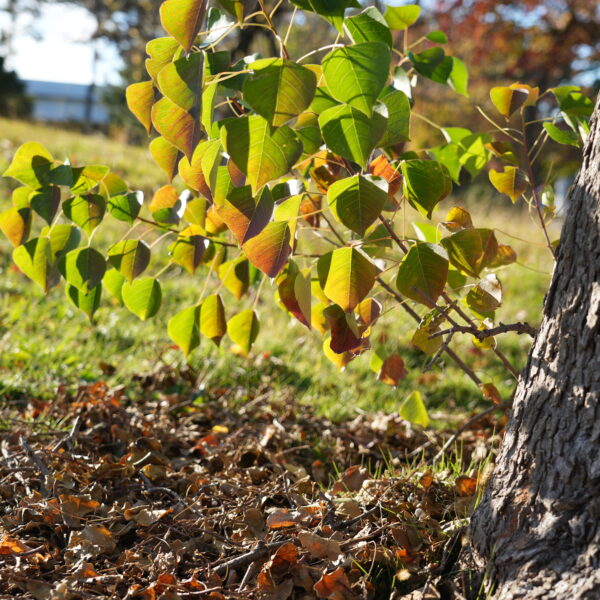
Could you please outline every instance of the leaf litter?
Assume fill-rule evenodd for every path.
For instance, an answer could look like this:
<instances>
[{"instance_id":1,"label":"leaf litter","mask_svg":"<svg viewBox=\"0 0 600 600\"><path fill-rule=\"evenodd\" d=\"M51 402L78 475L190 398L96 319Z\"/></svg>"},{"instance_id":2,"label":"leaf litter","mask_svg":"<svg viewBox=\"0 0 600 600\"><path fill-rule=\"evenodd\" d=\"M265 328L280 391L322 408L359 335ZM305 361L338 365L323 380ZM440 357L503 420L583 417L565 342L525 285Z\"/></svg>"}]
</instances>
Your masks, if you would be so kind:
<instances>
[{"instance_id":1,"label":"leaf litter","mask_svg":"<svg viewBox=\"0 0 600 600\"><path fill-rule=\"evenodd\" d=\"M99 598L154 600L243 598L273 600L321 598L325 600L463 598L461 587L450 578L466 526L488 470L481 461L502 426L490 413L462 434L462 455L452 463L433 466L432 459L451 434L418 427L393 414L360 414L351 421L336 424L315 414L311 408L294 402L293 390L262 388L243 404L233 390L206 390L199 396L192 385L174 390L173 383L180 375L165 369L114 390L101 381L70 391L62 387L50 402L31 398L5 403L0 414L0 597L69 600Z\"/></svg>"}]
</instances>

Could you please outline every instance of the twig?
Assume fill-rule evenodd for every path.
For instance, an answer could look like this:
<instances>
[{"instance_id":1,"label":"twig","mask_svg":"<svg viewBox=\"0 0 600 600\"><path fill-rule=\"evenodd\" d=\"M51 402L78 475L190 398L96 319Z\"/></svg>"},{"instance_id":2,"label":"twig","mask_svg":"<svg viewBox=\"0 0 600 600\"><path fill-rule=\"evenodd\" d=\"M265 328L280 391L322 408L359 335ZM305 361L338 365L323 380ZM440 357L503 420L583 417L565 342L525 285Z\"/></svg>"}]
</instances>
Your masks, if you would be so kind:
<instances>
[{"instance_id":1,"label":"twig","mask_svg":"<svg viewBox=\"0 0 600 600\"><path fill-rule=\"evenodd\" d=\"M453 435L449 438L438 453L433 457L433 463L437 462L450 446L454 443L461 433L470 427L471 425L487 415L496 410L503 410L511 406L510 402L505 402L500 404L491 406L482 412L472 417L455 431Z\"/></svg>"},{"instance_id":2,"label":"twig","mask_svg":"<svg viewBox=\"0 0 600 600\"><path fill-rule=\"evenodd\" d=\"M20 443L22 447L26 454L30 459L37 467L43 476L46 477L50 475L50 472L46 466L38 456L34 452L27 441L25 437L21 436L20 439Z\"/></svg>"},{"instance_id":3,"label":"twig","mask_svg":"<svg viewBox=\"0 0 600 600\"><path fill-rule=\"evenodd\" d=\"M52 448L52 452L57 452L60 448L66 444L70 449L73 447L73 442L75 437L79 431L81 424L81 417L77 416L68 434L61 440Z\"/></svg>"},{"instance_id":4,"label":"twig","mask_svg":"<svg viewBox=\"0 0 600 600\"><path fill-rule=\"evenodd\" d=\"M244 554L216 565L214 569L215 573L222 575L226 573L229 569L244 568L256 560L268 557L271 551L277 549L286 543L290 542L297 543L297 540L286 539L266 544L260 541L256 548Z\"/></svg>"},{"instance_id":5,"label":"twig","mask_svg":"<svg viewBox=\"0 0 600 600\"><path fill-rule=\"evenodd\" d=\"M519 334L526 334L532 337L535 337L537 330L526 322L520 322L509 324L505 324L500 322L498 326L486 329L480 329L470 326L453 325L452 327L429 335L429 339L448 334L452 335L455 333L470 333L480 341L490 337L509 332L513 332Z\"/></svg>"},{"instance_id":6,"label":"twig","mask_svg":"<svg viewBox=\"0 0 600 600\"><path fill-rule=\"evenodd\" d=\"M341 531L347 529L367 516L375 512L381 506L377 505L355 517L342 522L335 525L331 528L337 531Z\"/></svg>"},{"instance_id":7,"label":"twig","mask_svg":"<svg viewBox=\"0 0 600 600\"><path fill-rule=\"evenodd\" d=\"M18 558L30 556L39 552L43 550L43 546L39 546L39 547L25 551L6 554L0 554L0 560L6 560L9 558Z\"/></svg>"}]
</instances>

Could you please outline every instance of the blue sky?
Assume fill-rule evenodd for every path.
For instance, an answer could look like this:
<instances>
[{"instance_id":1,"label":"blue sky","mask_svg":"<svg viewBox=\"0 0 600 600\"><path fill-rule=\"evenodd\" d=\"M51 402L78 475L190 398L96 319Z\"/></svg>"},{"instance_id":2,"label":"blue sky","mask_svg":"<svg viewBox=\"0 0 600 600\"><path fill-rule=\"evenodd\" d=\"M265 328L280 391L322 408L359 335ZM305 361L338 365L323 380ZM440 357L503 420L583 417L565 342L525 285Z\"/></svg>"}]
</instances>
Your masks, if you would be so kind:
<instances>
[{"instance_id":1,"label":"blue sky","mask_svg":"<svg viewBox=\"0 0 600 600\"><path fill-rule=\"evenodd\" d=\"M17 71L20 78L86 84L91 84L93 76L93 49L90 43L85 41L94 30L94 20L84 8L66 4L48 4L43 6L40 17L35 19L29 14L19 15L14 40L14 53L9 59L7 67ZM100 43L98 48L101 54L95 84L117 83L120 60L115 50L106 44ZM4 28L7 24L6 15L0 12L0 27ZM32 24L42 39L37 40L30 32Z\"/></svg>"}]
</instances>

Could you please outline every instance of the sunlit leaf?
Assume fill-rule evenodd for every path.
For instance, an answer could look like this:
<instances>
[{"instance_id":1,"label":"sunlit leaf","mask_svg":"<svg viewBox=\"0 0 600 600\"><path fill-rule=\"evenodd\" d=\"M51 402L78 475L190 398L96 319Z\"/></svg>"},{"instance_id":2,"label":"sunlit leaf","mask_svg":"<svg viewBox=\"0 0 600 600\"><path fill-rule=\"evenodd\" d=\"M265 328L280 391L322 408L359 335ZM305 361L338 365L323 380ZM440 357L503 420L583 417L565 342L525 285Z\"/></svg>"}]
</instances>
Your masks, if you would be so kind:
<instances>
[{"instance_id":1,"label":"sunlit leaf","mask_svg":"<svg viewBox=\"0 0 600 600\"><path fill-rule=\"evenodd\" d=\"M128 309L142 320L145 320L152 317L159 311L162 300L162 295L160 283L157 279L150 277L144 277L133 281L124 283L121 290L122 298L125 305Z\"/></svg>"},{"instance_id":2,"label":"sunlit leaf","mask_svg":"<svg viewBox=\"0 0 600 600\"><path fill-rule=\"evenodd\" d=\"M392 36L386 21L381 13L373 6L369 6L359 14L346 18L344 22L344 27L354 44L358 44L363 42L376 41L382 42L391 47L392 45Z\"/></svg>"},{"instance_id":3,"label":"sunlit leaf","mask_svg":"<svg viewBox=\"0 0 600 600\"><path fill-rule=\"evenodd\" d=\"M180 107L167 97L163 97L154 104L152 108L152 123L160 135L168 142L180 150L190 159L196 146L200 138L200 121L188 112Z\"/></svg>"},{"instance_id":4,"label":"sunlit leaf","mask_svg":"<svg viewBox=\"0 0 600 600\"><path fill-rule=\"evenodd\" d=\"M461 207L455 205L447 214L444 222L443 223L444 227L450 231L455 232L462 229L472 228L473 224L470 213Z\"/></svg>"},{"instance_id":5,"label":"sunlit leaf","mask_svg":"<svg viewBox=\"0 0 600 600\"><path fill-rule=\"evenodd\" d=\"M202 25L207 8L208 0L165 0L160 7L160 16L162 25L167 32L176 39L186 52L189 52L194 41Z\"/></svg>"},{"instance_id":6,"label":"sunlit leaf","mask_svg":"<svg viewBox=\"0 0 600 600\"><path fill-rule=\"evenodd\" d=\"M47 183L53 159L51 154L40 144L35 142L27 142L17 149L8 168L4 171L3 176L8 176L12 177L28 187L35 188L41 187Z\"/></svg>"},{"instance_id":7,"label":"sunlit leaf","mask_svg":"<svg viewBox=\"0 0 600 600\"><path fill-rule=\"evenodd\" d=\"M185 268L189 273L193 274L201 263L207 246L207 241L204 236L194 233L194 228L188 227L180 233L176 241L168 247L171 255L171 261Z\"/></svg>"},{"instance_id":8,"label":"sunlit leaf","mask_svg":"<svg viewBox=\"0 0 600 600\"><path fill-rule=\"evenodd\" d=\"M15 248L26 241L29 235L31 224L31 209L26 207L19 209L13 207L5 211L0 214L0 229Z\"/></svg>"},{"instance_id":9,"label":"sunlit leaf","mask_svg":"<svg viewBox=\"0 0 600 600\"><path fill-rule=\"evenodd\" d=\"M48 237L50 241L50 245L51 255L55 261L63 255L77 247L81 239L81 234L79 229L75 225L61 224L56 224L51 227L48 226L43 228L40 233L40 237Z\"/></svg>"},{"instance_id":10,"label":"sunlit leaf","mask_svg":"<svg viewBox=\"0 0 600 600\"><path fill-rule=\"evenodd\" d=\"M399 266L397 272L396 287L402 295L428 306L433 306L444 289L448 274L448 258L445 250L438 245L420 242L416 242L410 249Z\"/></svg>"},{"instance_id":11,"label":"sunlit leaf","mask_svg":"<svg viewBox=\"0 0 600 600\"><path fill-rule=\"evenodd\" d=\"M69 283L86 294L93 288L100 284L104 276L106 269L106 260L98 251L90 247L85 247L72 250L64 255L58 262L58 270Z\"/></svg>"},{"instance_id":12,"label":"sunlit leaf","mask_svg":"<svg viewBox=\"0 0 600 600\"><path fill-rule=\"evenodd\" d=\"M161 135L151 141L149 145L150 152L155 163L160 167L167 177L167 178L170 183L177 173L177 165L179 154L179 150L165 139Z\"/></svg>"},{"instance_id":13,"label":"sunlit leaf","mask_svg":"<svg viewBox=\"0 0 600 600\"><path fill-rule=\"evenodd\" d=\"M495 311L502 304L502 286L496 275L490 274L483 278L478 285L470 290L465 299L468 306L477 313L481 315Z\"/></svg>"},{"instance_id":14,"label":"sunlit leaf","mask_svg":"<svg viewBox=\"0 0 600 600\"><path fill-rule=\"evenodd\" d=\"M490 97L497 110L507 119L528 100L529 94L527 90L522 88L515 89L508 87L495 87L490 90Z\"/></svg>"},{"instance_id":15,"label":"sunlit leaf","mask_svg":"<svg viewBox=\"0 0 600 600\"><path fill-rule=\"evenodd\" d=\"M159 73L157 79L161 93L168 98L180 108L198 117L201 113L203 53L197 52L187 57L180 58L166 65Z\"/></svg>"},{"instance_id":16,"label":"sunlit leaf","mask_svg":"<svg viewBox=\"0 0 600 600\"><path fill-rule=\"evenodd\" d=\"M388 123L384 135L379 142L380 147L385 147L397 144L401 142L408 141L410 136L409 132L410 122L410 104L408 98L405 93L399 90L395 90L381 97L380 101L385 107L387 114Z\"/></svg>"},{"instance_id":17,"label":"sunlit leaf","mask_svg":"<svg viewBox=\"0 0 600 600\"><path fill-rule=\"evenodd\" d=\"M404 195L413 206L418 209L420 213L429 218L437 204L447 196L452 191L452 180L446 167L437 161L415 159L402 162L401 169L404 178L403 183Z\"/></svg>"},{"instance_id":18,"label":"sunlit leaf","mask_svg":"<svg viewBox=\"0 0 600 600\"><path fill-rule=\"evenodd\" d=\"M411 52L408 53L409 58L415 70L420 74L438 83L446 84L452 72L454 65L453 58L446 55L443 49L439 47L432 47L415 54Z\"/></svg>"},{"instance_id":19,"label":"sunlit leaf","mask_svg":"<svg viewBox=\"0 0 600 600\"><path fill-rule=\"evenodd\" d=\"M416 22L421 12L421 6L416 5L392 6L387 5L384 17L391 29L398 30L404 30Z\"/></svg>"},{"instance_id":20,"label":"sunlit leaf","mask_svg":"<svg viewBox=\"0 0 600 600\"><path fill-rule=\"evenodd\" d=\"M227 196L223 204L218 210L219 215L236 237L239 243L243 244L253 237L259 234L268 224L273 213L274 204L271 192L267 186L263 187L255 199L250 186L244 186L239 188L234 188Z\"/></svg>"},{"instance_id":21,"label":"sunlit leaf","mask_svg":"<svg viewBox=\"0 0 600 600\"><path fill-rule=\"evenodd\" d=\"M579 140L579 136L575 132L563 129L559 129L557 126L552 123L544 123L543 126L546 131L551 139L561 144L566 145L571 145L576 147L580 146Z\"/></svg>"},{"instance_id":22,"label":"sunlit leaf","mask_svg":"<svg viewBox=\"0 0 600 600\"><path fill-rule=\"evenodd\" d=\"M324 338L323 347L323 351L326 357L341 370L344 370L347 364L349 364L355 357L355 355L349 352L337 353L332 350L331 345L331 337Z\"/></svg>"},{"instance_id":23,"label":"sunlit leaf","mask_svg":"<svg viewBox=\"0 0 600 600\"><path fill-rule=\"evenodd\" d=\"M379 271L378 267L361 251L352 247L343 247L322 256L317 264L320 285L328 299L337 304L346 312L351 312L373 287L375 278Z\"/></svg>"},{"instance_id":24,"label":"sunlit leaf","mask_svg":"<svg viewBox=\"0 0 600 600\"><path fill-rule=\"evenodd\" d=\"M501 193L508 195L514 204L527 188L527 179L524 174L519 168L512 166L505 166L502 172L491 169L489 173L489 178L494 187Z\"/></svg>"},{"instance_id":25,"label":"sunlit leaf","mask_svg":"<svg viewBox=\"0 0 600 600\"><path fill-rule=\"evenodd\" d=\"M481 229L472 228L459 231L446 238L442 239L441 243L447 250L450 262L458 269L471 276L478 277L482 269L492 264L498 251L498 245L493 231L489 229Z\"/></svg>"},{"instance_id":26,"label":"sunlit leaf","mask_svg":"<svg viewBox=\"0 0 600 600\"><path fill-rule=\"evenodd\" d=\"M84 230L89 236L92 232L101 222L106 210L106 201L100 194L90 194L89 195L75 196L68 199L63 203L63 211L66 217Z\"/></svg>"},{"instance_id":27,"label":"sunlit leaf","mask_svg":"<svg viewBox=\"0 0 600 600\"><path fill-rule=\"evenodd\" d=\"M269 277L274 278L283 268L291 252L289 227L285 221L275 221L269 223L261 232L256 235L251 237L243 244L242 248L246 256L253 265L262 271Z\"/></svg>"},{"instance_id":28,"label":"sunlit leaf","mask_svg":"<svg viewBox=\"0 0 600 600\"><path fill-rule=\"evenodd\" d=\"M138 192L129 192L131 193L121 195L113 196L109 198L107 205L108 212L116 219L122 221L132 224L137 217L141 208L140 195Z\"/></svg>"},{"instance_id":29,"label":"sunlit leaf","mask_svg":"<svg viewBox=\"0 0 600 600\"><path fill-rule=\"evenodd\" d=\"M156 82L158 74L164 66L171 62L175 55L181 48L178 41L169 36L156 38L148 42L146 46L146 51L150 58L146 60L145 64L148 72L152 79Z\"/></svg>"},{"instance_id":30,"label":"sunlit leaf","mask_svg":"<svg viewBox=\"0 0 600 600\"><path fill-rule=\"evenodd\" d=\"M279 297L285 308L305 326L311 329L311 288L310 277L305 276L304 274L292 260L289 260L286 272L277 280Z\"/></svg>"},{"instance_id":31,"label":"sunlit leaf","mask_svg":"<svg viewBox=\"0 0 600 600\"><path fill-rule=\"evenodd\" d=\"M151 255L150 248L141 240L128 239L120 242L111 247L108 253L108 261L113 266L125 277L127 281L131 282L145 270L149 263Z\"/></svg>"},{"instance_id":32,"label":"sunlit leaf","mask_svg":"<svg viewBox=\"0 0 600 600\"><path fill-rule=\"evenodd\" d=\"M384 360L378 374L378 380L388 385L397 386L400 381L406 377L406 371L403 360L396 352L386 357Z\"/></svg>"},{"instance_id":33,"label":"sunlit leaf","mask_svg":"<svg viewBox=\"0 0 600 600\"><path fill-rule=\"evenodd\" d=\"M237 345L246 357L249 353L251 348L259 333L259 322L256 313L251 309L246 309L235 315L227 322L227 332L232 341Z\"/></svg>"},{"instance_id":34,"label":"sunlit leaf","mask_svg":"<svg viewBox=\"0 0 600 600\"><path fill-rule=\"evenodd\" d=\"M402 402L399 408L399 413L401 417L412 423L414 423L423 427L427 427L430 421L421 393L417 390L415 390Z\"/></svg>"},{"instance_id":35,"label":"sunlit leaf","mask_svg":"<svg viewBox=\"0 0 600 600\"><path fill-rule=\"evenodd\" d=\"M102 281L103 287L121 304L123 304L122 293L122 288L125 281L124 276L115 269L108 269L105 274Z\"/></svg>"},{"instance_id":36,"label":"sunlit leaf","mask_svg":"<svg viewBox=\"0 0 600 600\"><path fill-rule=\"evenodd\" d=\"M102 286L98 285L90 290L86 293L75 286L67 283L65 290L68 299L92 321L94 314L99 307L101 298Z\"/></svg>"},{"instance_id":37,"label":"sunlit leaf","mask_svg":"<svg viewBox=\"0 0 600 600\"><path fill-rule=\"evenodd\" d=\"M452 57L452 68L448 77L448 83L456 92L468 98L468 71L466 66L463 61L455 57Z\"/></svg>"},{"instance_id":38,"label":"sunlit leaf","mask_svg":"<svg viewBox=\"0 0 600 600\"><path fill-rule=\"evenodd\" d=\"M53 221L60 205L61 196L60 187L53 185L49 186L45 186L31 193L29 199L29 203L32 209L38 214L50 225Z\"/></svg>"},{"instance_id":39,"label":"sunlit leaf","mask_svg":"<svg viewBox=\"0 0 600 600\"><path fill-rule=\"evenodd\" d=\"M379 317L382 310L382 306L380 302L373 298L366 298L359 303L355 309L355 311L363 324L368 327L372 325Z\"/></svg>"},{"instance_id":40,"label":"sunlit leaf","mask_svg":"<svg viewBox=\"0 0 600 600\"><path fill-rule=\"evenodd\" d=\"M214 342L218 346L227 329L224 305L219 294L214 294L205 298L201 305L200 314L200 332Z\"/></svg>"},{"instance_id":41,"label":"sunlit leaf","mask_svg":"<svg viewBox=\"0 0 600 600\"><path fill-rule=\"evenodd\" d=\"M171 185L164 185L155 192L148 208L157 222L167 224L177 224L179 220L178 212L180 208L181 204L178 193L175 187Z\"/></svg>"},{"instance_id":42,"label":"sunlit leaf","mask_svg":"<svg viewBox=\"0 0 600 600\"><path fill-rule=\"evenodd\" d=\"M152 80L130 84L126 89L125 94L128 108L144 127L149 136L152 128L152 121L151 117L152 107L154 103L154 88Z\"/></svg>"},{"instance_id":43,"label":"sunlit leaf","mask_svg":"<svg viewBox=\"0 0 600 600\"><path fill-rule=\"evenodd\" d=\"M177 344L186 358L200 343L200 332L199 328L200 310L200 306L192 306L182 310L170 319L168 323L167 329L169 337Z\"/></svg>"},{"instance_id":44,"label":"sunlit leaf","mask_svg":"<svg viewBox=\"0 0 600 600\"><path fill-rule=\"evenodd\" d=\"M336 100L346 103L359 110L369 117L372 113L372 107L388 79L391 55L389 46L382 42L365 42L351 46L347 46L333 50L322 59L323 76L330 93Z\"/></svg>"},{"instance_id":45,"label":"sunlit leaf","mask_svg":"<svg viewBox=\"0 0 600 600\"><path fill-rule=\"evenodd\" d=\"M243 257L239 258L222 263L218 269L218 275L226 288L239 300L247 290L250 284L249 261Z\"/></svg>"},{"instance_id":46,"label":"sunlit leaf","mask_svg":"<svg viewBox=\"0 0 600 600\"><path fill-rule=\"evenodd\" d=\"M333 304L324 309L323 313L328 323L328 327L331 332L330 349L337 354L341 354L345 352L358 349L363 343L357 324L355 315L352 313L347 314L337 304Z\"/></svg>"}]
</instances>

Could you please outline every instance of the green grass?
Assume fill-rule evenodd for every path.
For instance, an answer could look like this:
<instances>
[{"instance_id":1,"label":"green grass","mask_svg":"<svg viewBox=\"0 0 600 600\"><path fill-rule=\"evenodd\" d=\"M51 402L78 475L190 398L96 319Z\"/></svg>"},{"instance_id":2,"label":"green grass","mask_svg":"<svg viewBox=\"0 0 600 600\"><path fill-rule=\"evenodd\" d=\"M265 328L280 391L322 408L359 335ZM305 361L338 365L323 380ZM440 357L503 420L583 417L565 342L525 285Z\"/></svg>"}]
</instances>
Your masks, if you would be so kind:
<instances>
[{"instance_id":1,"label":"green grass","mask_svg":"<svg viewBox=\"0 0 600 600\"><path fill-rule=\"evenodd\" d=\"M166 335L166 323L172 315L198 298L206 276L199 271L193 278L174 267L162 274L163 307L158 316L144 323L121 307L105 299L93 325L65 299L62 285L45 297L12 265L8 243L0 242L0 399L28 394L50 398L60 383L75 387L79 382L103 379L114 385L129 383L133 375L149 373L161 365L183 366L183 359ZM447 359L427 373L421 371L428 358L410 346L414 324L399 306L390 307L374 329L373 345L383 345L387 352L398 351L405 361L408 376L395 389L378 382L369 367L370 353L355 359L342 374L322 353L320 335L309 332L272 303L274 289L266 281L258 305L262 330L250 360L231 354L227 337L218 349L205 339L189 360L206 387L235 389L241 400L258 392L267 383L276 389L292 385L299 397L333 419L355 414L355 410L397 410L400 403L413 389L421 389L431 413L443 415L456 409L460 413L482 402L480 391ZM521 239L512 239L502 233L497 234L501 243L511 243L519 255L519 264L503 269L498 275L504 286L505 302L496 314L500 321L529 320L533 325L539 322L543 296L549 280L550 258L537 227L523 210L511 206L486 210L480 207L470 207L476 225L498 227ZM0 169L4 169L16 147L27 140L41 141L57 158L68 152L81 163L103 163L111 165L135 187L152 188L165 182L143 148L125 146L96 136L90 138L45 127L0 120L4 139L0 140ZM453 345L484 381L492 381L507 398L515 384L490 351L479 352L464 337ZM530 339L510 334L499 340L499 346L519 369L524 364ZM2 211L9 203L6 179L0 188ZM224 291L229 316L237 305L232 296ZM101 362L116 367L111 375L103 372ZM150 274L159 272L160 265L151 265ZM447 209L454 203L449 198L444 203ZM386 341L377 339L385 331Z\"/></svg>"}]
</instances>

